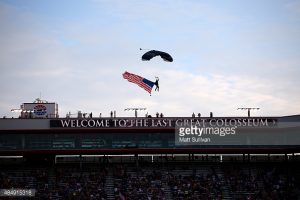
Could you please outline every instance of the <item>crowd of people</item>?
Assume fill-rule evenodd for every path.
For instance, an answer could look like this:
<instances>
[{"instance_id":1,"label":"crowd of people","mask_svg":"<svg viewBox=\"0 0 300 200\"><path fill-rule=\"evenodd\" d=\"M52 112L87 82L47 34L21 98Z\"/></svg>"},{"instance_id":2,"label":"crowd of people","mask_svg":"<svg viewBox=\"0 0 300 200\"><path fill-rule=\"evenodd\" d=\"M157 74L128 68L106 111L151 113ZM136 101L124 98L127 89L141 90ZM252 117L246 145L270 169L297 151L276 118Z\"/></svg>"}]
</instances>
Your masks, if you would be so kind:
<instances>
[{"instance_id":1,"label":"crowd of people","mask_svg":"<svg viewBox=\"0 0 300 200\"><path fill-rule=\"evenodd\" d=\"M163 178L161 173L157 171L153 170L154 171L142 169L131 173L128 173L127 169L124 165L120 165L115 167L114 172L114 185L115 183L114 190L116 199L125 199L138 200L142 199L149 200L162 200L166 199L165 196L165 189L163 183Z\"/></svg>"},{"instance_id":2,"label":"crowd of people","mask_svg":"<svg viewBox=\"0 0 300 200\"><path fill-rule=\"evenodd\" d=\"M187 199L188 200L198 200L213 199L217 200L218 199L222 199L222 188L221 181L219 176L215 174L197 175L181 176L183 175L175 175L169 172L168 177L168 183L171 188L173 197L174 199L178 200L182 199L183 200Z\"/></svg>"},{"instance_id":3,"label":"crowd of people","mask_svg":"<svg viewBox=\"0 0 300 200\"><path fill-rule=\"evenodd\" d=\"M33 199L79 199L103 200L106 199L105 185L106 171L105 169L97 169L85 171L82 171L77 168L68 168L65 167L61 168L42 168L10 169L1 169L0 178L0 189L33 189L35 190Z\"/></svg>"},{"instance_id":4,"label":"crowd of people","mask_svg":"<svg viewBox=\"0 0 300 200\"><path fill-rule=\"evenodd\" d=\"M238 165L223 168L225 178L227 185L229 185L233 195L237 199L244 199L246 198L250 200L253 199L270 200L299 199L300 195L299 184L299 180L297 177L297 170L294 168L287 169L286 167L278 166L256 166L242 167Z\"/></svg>"},{"instance_id":5,"label":"crowd of people","mask_svg":"<svg viewBox=\"0 0 300 200\"><path fill-rule=\"evenodd\" d=\"M97 168L88 168L83 171L77 168L55 168L55 180L52 195L58 197L62 199L89 199L102 200L106 199L105 183L107 172L105 168L95 169Z\"/></svg>"},{"instance_id":6,"label":"crowd of people","mask_svg":"<svg viewBox=\"0 0 300 200\"><path fill-rule=\"evenodd\" d=\"M36 168L38 169L32 169L28 168L22 169L11 167L12 168L4 169L0 168L0 188L3 189L18 189L31 190L32 197L33 196L35 196L39 198L48 197L50 191L48 185L49 187L48 181L49 179L48 174L48 170L44 169ZM1 194L2 196L6 194Z\"/></svg>"},{"instance_id":7,"label":"crowd of people","mask_svg":"<svg viewBox=\"0 0 300 200\"><path fill-rule=\"evenodd\" d=\"M170 168L165 167L155 168L150 165L139 168L132 164L111 164L105 167L99 165L82 169L78 167L70 166L56 166L41 168L23 168L1 168L0 177L0 188L7 189L12 188L35 189L36 191L34 199L98 199L103 200L108 199L108 193L112 193L114 199L119 200L129 199L134 200L144 199L147 200L165 200L170 199L181 200L222 199L226 196L230 198L239 200L266 199L279 200L299 199L300 174L297 166L279 165L274 166L271 164L260 165L226 164L228 165L214 164L203 171L203 166L195 164L191 166L187 163L182 165L192 173L184 174L180 167ZM106 187L108 175L112 178L112 187L110 192ZM215 166L218 170L214 170Z\"/></svg>"}]
</instances>

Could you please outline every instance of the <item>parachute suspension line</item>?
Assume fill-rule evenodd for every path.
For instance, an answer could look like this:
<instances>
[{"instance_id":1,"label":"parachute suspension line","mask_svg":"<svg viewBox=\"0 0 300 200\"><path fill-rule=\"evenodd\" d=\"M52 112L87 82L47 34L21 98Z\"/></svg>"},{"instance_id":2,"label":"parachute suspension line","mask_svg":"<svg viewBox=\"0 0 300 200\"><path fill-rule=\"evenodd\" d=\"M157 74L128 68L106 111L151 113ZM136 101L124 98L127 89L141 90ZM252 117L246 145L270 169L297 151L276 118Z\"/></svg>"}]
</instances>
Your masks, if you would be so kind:
<instances>
[{"instance_id":1,"label":"parachute suspension line","mask_svg":"<svg viewBox=\"0 0 300 200\"><path fill-rule=\"evenodd\" d=\"M140 50L151 50L149 49L144 49L140 48Z\"/></svg>"}]
</instances>

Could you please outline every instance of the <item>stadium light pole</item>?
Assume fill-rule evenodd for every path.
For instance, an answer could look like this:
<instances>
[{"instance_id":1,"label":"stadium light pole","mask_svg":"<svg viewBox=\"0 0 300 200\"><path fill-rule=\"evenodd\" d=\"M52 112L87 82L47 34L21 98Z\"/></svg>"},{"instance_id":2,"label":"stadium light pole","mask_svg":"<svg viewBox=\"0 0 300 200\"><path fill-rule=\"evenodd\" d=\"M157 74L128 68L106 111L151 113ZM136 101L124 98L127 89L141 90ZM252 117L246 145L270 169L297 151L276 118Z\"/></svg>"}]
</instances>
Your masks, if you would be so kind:
<instances>
[{"instance_id":1,"label":"stadium light pole","mask_svg":"<svg viewBox=\"0 0 300 200\"><path fill-rule=\"evenodd\" d=\"M145 110L148 108L127 108L123 111L129 111L134 110L135 112L135 116L137 119L138 115L138 110Z\"/></svg>"},{"instance_id":2,"label":"stadium light pole","mask_svg":"<svg viewBox=\"0 0 300 200\"><path fill-rule=\"evenodd\" d=\"M239 108L236 110L248 110L248 117L250 117L250 110L258 110L261 108L251 108L247 107L249 108L245 107L241 107L243 108Z\"/></svg>"}]
</instances>

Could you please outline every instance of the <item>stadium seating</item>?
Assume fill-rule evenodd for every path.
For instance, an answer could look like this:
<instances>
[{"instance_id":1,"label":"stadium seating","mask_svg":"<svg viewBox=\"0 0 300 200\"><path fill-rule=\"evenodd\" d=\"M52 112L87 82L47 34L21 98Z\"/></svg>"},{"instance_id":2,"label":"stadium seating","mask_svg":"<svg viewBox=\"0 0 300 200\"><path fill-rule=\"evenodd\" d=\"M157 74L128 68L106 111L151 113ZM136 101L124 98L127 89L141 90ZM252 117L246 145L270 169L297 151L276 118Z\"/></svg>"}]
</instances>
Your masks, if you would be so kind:
<instances>
[{"instance_id":1,"label":"stadium seating","mask_svg":"<svg viewBox=\"0 0 300 200\"><path fill-rule=\"evenodd\" d=\"M182 162L178 163L169 163L165 165L154 163L149 163L143 166L138 166L134 163L115 163L79 165L77 164L62 164L50 166L28 166L25 164L13 167L9 165L1 166L0 181L0 188L4 189L13 188L28 188L36 189L35 197L30 199L96 199L121 200L125 199L138 200L142 199L151 200L166 200L173 199L177 200L232 199L242 200L263 199L285 199L287 200L300 198L300 172L299 163L278 162L248 163L230 162L226 163L214 162Z\"/></svg>"}]
</instances>

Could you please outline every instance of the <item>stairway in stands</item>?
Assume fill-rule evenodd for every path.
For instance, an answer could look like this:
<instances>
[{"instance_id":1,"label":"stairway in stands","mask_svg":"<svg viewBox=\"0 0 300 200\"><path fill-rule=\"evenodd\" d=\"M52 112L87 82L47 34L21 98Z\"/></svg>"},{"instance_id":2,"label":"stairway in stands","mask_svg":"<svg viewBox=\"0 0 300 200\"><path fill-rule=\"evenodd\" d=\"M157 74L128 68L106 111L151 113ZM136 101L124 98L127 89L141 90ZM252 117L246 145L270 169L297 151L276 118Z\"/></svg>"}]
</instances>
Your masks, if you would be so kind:
<instances>
[{"instance_id":1,"label":"stairway in stands","mask_svg":"<svg viewBox=\"0 0 300 200\"><path fill-rule=\"evenodd\" d=\"M165 194L165 200L173 200L173 196L172 193L171 188L168 183L168 181L166 175L168 173L167 170L163 169L161 170L162 176L162 187Z\"/></svg>"},{"instance_id":2,"label":"stairway in stands","mask_svg":"<svg viewBox=\"0 0 300 200\"><path fill-rule=\"evenodd\" d=\"M115 200L114 189L114 179L112 173L112 171L110 170L108 170L108 173L106 177L105 184L105 189L107 196L107 200Z\"/></svg>"},{"instance_id":3,"label":"stairway in stands","mask_svg":"<svg viewBox=\"0 0 300 200\"><path fill-rule=\"evenodd\" d=\"M57 194L54 192L56 188L56 180L55 169L53 168L49 168L48 180L49 190L50 191L52 191L51 198L51 199L56 200L58 200L62 198Z\"/></svg>"},{"instance_id":4,"label":"stairway in stands","mask_svg":"<svg viewBox=\"0 0 300 200\"><path fill-rule=\"evenodd\" d=\"M49 190L52 191L54 190L56 181L55 170L54 168L50 168L49 170L48 179Z\"/></svg>"},{"instance_id":5,"label":"stairway in stands","mask_svg":"<svg viewBox=\"0 0 300 200\"><path fill-rule=\"evenodd\" d=\"M165 194L165 200L173 200L173 198L170 186L166 183L163 183L164 190Z\"/></svg>"},{"instance_id":6,"label":"stairway in stands","mask_svg":"<svg viewBox=\"0 0 300 200\"><path fill-rule=\"evenodd\" d=\"M220 177L222 177L221 181L222 187L222 194L223 198L221 199L225 200L229 200L233 199L231 193L232 195L232 192L230 188L224 178L224 174L222 170L221 171L220 166L216 165L215 167L214 165L214 168L216 172L216 174Z\"/></svg>"}]
</instances>

